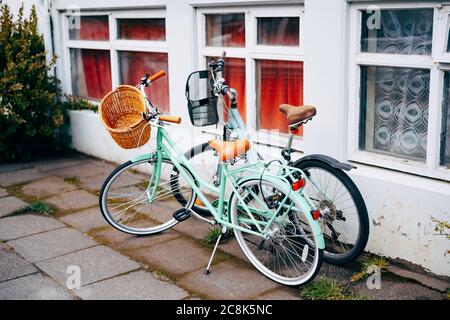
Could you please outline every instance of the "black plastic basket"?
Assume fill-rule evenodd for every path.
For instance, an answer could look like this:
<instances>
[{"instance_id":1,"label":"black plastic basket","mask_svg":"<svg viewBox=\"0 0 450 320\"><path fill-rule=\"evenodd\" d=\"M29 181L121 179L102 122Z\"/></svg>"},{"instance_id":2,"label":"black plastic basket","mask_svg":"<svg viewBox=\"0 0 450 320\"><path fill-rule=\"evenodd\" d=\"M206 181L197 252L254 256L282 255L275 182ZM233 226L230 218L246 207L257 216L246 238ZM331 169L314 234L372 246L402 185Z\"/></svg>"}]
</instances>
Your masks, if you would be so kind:
<instances>
[{"instance_id":1,"label":"black plastic basket","mask_svg":"<svg viewBox=\"0 0 450 320\"><path fill-rule=\"evenodd\" d=\"M188 109L191 122L194 126L200 126L198 127L213 125L217 124L219 122L219 118L217 108L217 104L218 98L213 93L211 89L211 78L208 69L191 73L188 78L186 84L186 97L188 101Z\"/></svg>"}]
</instances>

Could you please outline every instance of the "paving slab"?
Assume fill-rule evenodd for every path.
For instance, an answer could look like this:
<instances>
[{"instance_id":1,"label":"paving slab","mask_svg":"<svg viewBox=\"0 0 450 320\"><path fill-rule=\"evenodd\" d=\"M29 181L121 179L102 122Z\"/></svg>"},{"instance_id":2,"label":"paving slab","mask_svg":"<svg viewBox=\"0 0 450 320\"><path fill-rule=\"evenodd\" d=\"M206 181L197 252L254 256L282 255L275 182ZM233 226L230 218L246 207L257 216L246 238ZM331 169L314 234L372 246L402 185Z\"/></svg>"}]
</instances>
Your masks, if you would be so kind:
<instances>
[{"instance_id":1,"label":"paving slab","mask_svg":"<svg viewBox=\"0 0 450 320\"><path fill-rule=\"evenodd\" d=\"M11 171L0 173L0 186L5 187L34 180L41 179L50 175L35 168L27 168L25 169Z\"/></svg>"},{"instance_id":2,"label":"paving slab","mask_svg":"<svg viewBox=\"0 0 450 320\"><path fill-rule=\"evenodd\" d=\"M181 236L180 234L172 230L167 230L161 233L153 235L142 236L138 236L132 235L119 231L112 227L110 227L97 231L91 234L97 241L105 244L119 250L131 250L150 246L164 242Z\"/></svg>"},{"instance_id":3,"label":"paving slab","mask_svg":"<svg viewBox=\"0 0 450 320\"><path fill-rule=\"evenodd\" d=\"M30 262L36 262L59 256L86 248L94 246L97 244L96 242L77 231L70 228L60 228L62 229L53 230L33 235L8 242L8 245L12 247L18 253Z\"/></svg>"},{"instance_id":4,"label":"paving slab","mask_svg":"<svg viewBox=\"0 0 450 320\"><path fill-rule=\"evenodd\" d=\"M94 160L83 161L80 165L78 165L52 170L50 172L54 175L67 178L68 177L79 177L77 178L86 177L90 177L98 175L104 176L105 178L114 170L115 166L105 162Z\"/></svg>"},{"instance_id":5,"label":"paving slab","mask_svg":"<svg viewBox=\"0 0 450 320\"><path fill-rule=\"evenodd\" d=\"M410 279L418 282L425 286L439 291L443 293L447 291L450 287L450 283L446 281L435 278L434 277L419 273L400 268L394 265L389 265L387 270L392 273L403 278Z\"/></svg>"},{"instance_id":6,"label":"paving slab","mask_svg":"<svg viewBox=\"0 0 450 320\"><path fill-rule=\"evenodd\" d=\"M106 174L101 174L93 176L83 176L79 177L78 185L82 188L91 191L96 192L100 190L107 177L112 171L112 166L111 171ZM131 187L148 180L148 176L147 178L137 174L133 174L128 172L129 173L122 173L120 179L117 179L114 183L114 188L124 188L120 189L126 193L126 187Z\"/></svg>"},{"instance_id":7,"label":"paving slab","mask_svg":"<svg viewBox=\"0 0 450 320\"><path fill-rule=\"evenodd\" d=\"M399 279L393 279L388 274L382 273L380 281L380 289L369 289L367 285L367 279L364 279L355 283L352 283L349 287L355 294L366 297L371 300L443 300L443 294L437 291L425 287L419 284Z\"/></svg>"},{"instance_id":8,"label":"paving slab","mask_svg":"<svg viewBox=\"0 0 450 320\"><path fill-rule=\"evenodd\" d=\"M0 189L0 198L5 197L9 195L6 191L5 189L1 188Z\"/></svg>"},{"instance_id":9,"label":"paving slab","mask_svg":"<svg viewBox=\"0 0 450 320\"><path fill-rule=\"evenodd\" d=\"M248 260L243 252L240 247L238 243L234 237L228 238L225 242L220 244L218 248L226 253L227 253L244 261L245 262L250 264Z\"/></svg>"},{"instance_id":10,"label":"paving slab","mask_svg":"<svg viewBox=\"0 0 450 320\"><path fill-rule=\"evenodd\" d=\"M300 296L299 295L294 293L287 290L279 289L266 293L261 295L255 298L257 300L302 300Z\"/></svg>"},{"instance_id":11,"label":"paving slab","mask_svg":"<svg viewBox=\"0 0 450 320\"><path fill-rule=\"evenodd\" d=\"M134 250L129 252L130 256L151 266L169 273L172 275L177 276L206 266L212 250L201 246L186 238L180 238L161 243L157 245Z\"/></svg>"},{"instance_id":12,"label":"paving slab","mask_svg":"<svg viewBox=\"0 0 450 320\"><path fill-rule=\"evenodd\" d=\"M21 214L13 216L0 219L0 240L10 240L38 233L60 228L65 227L65 225L53 218L38 215L28 214Z\"/></svg>"},{"instance_id":13,"label":"paving slab","mask_svg":"<svg viewBox=\"0 0 450 320\"><path fill-rule=\"evenodd\" d=\"M57 177L49 177L47 178L29 183L22 187L21 191L26 195L35 197L40 198L44 198L53 195L75 190L79 188L73 184L68 183L64 182L63 178Z\"/></svg>"},{"instance_id":14,"label":"paving slab","mask_svg":"<svg viewBox=\"0 0 450 320\"><path fill-rule=\"evenodd\" d=\"M26 276L0 283L0 300L73 300L74 298L69 292L59 285L52 279L39 273Z\"/></svg>"},{"instance_id":15,"label":"paving slab","mask_svg":"<svg viewBox=\"0 0 450 320\"><path fill-rule=\"evenodd\" d=\"M42 171L47 171L59 169L82 164L83 163L89 160L88 159L72 158L65 158L61 158L45 159L31 162L30 165L31 165L37 168Z\"/></svg>"},{"instance_id":16,"label":"paving slab","mask_svg":"<svg viewBox=\"0 0 450 320\"><path fill-rule=\"evenodd\" d=\"M76 190L56 195L46 199L46 202L54 206L58 209L62 211L66 211L83 209L94 206L98 204L98 197L84 190Z\"/></svg>"},{"instance_id":17,"label":"paving slab","mask_svg":"<svg viewBox=\"0 0 450 320\"><path fill-rule=\"evenodd\" d=\"M198 240L201 240L205 238L205 237L208 233L210 228L209 224L194 217L189 218L189 219L177 224L174 228L174 230L176 230L184 234L194 238ZM179 210L179 205L178 208Z\"/></svg>"},{"instance_id":18,"label":"paving slab","mask_svg":"<svg viewBox=\"0 0 450 320\"><path fill-rule=\"evenodd\" d=\"M10 249L0 249L0 282L9 280L27 275L34 273L38 271L32 264L21 257Z\"/></svg>"},{"instance_id":19,"label":"paving slab","mask_svg":"<svg viewBox=\"0 0 450 320\"><path fill-rule=\"evenodd\" d=\"M157 300L179 300L187 297L188 293L184 290L169 282L156 279L151 273L143 271L138 271L124 275L105 280L74 290L74 293L83 299L88 300Z\"/></svg>"},{"instance_id":20,"label":"paving slab","mask_svg":"<svg viewBox=\"0 0 450 320\"><path fill-rule=\"evenodd\" d=\"M322 265L317 277L325 277L330 278L341 284L345 286L350 281L352 276L356 273L360 271L360 266L356 264L349 264L344 268L330 264L324 262Z\"/></svg>"},{"instance_id":21,"label":"paving slab","mask_svg":"<svg viewBox=\"0 0 450 320\"><path fill-rule=\"evenodd\" d=\"M105 227L109 225L104 218L101 213L98 207L94 207L66 215L59 218L59 220L69 225L83 233L85 233L92 229L100 228L101 227Z\"/></svg>"},{"instance_id":22,"label":"paving slab","mask_svg":"<svg viewBox=\"0 0 450 320\"><path fill-rule=\"evenodd\" d=\"M53 278L57 280L61 285L65 285L68 275L66 271L69 266L75 265L80 267L81 275L81 284L82 286L119 275L140 268L139 264L120 254L111 249L104 246L98 246L86 249L37 263L37 266Z\"/></svg>"},{"instance_id":23,"label":"paving slab","mask_svg":"<svg viewBox=\"0 0 450 320\"><path fill-rule=\"evenodd\" d=\"M8 172L22 169L31 168L32 168L32 165L30 163L20 162L16 162L14 163L6 163L0 164L0 173Z\"/></svg>"},{"instance_id":24,"label":"paving slab","mask_svg":"<svg viewBox=\"0 0 450 320\"><path fill-rule=\"evenodd\" d=\"M13 196L8 196L10 197L6 197L0 198L0 217L8 215L15 212L16 211L25 207L29 204L25 202L18 198Z\"/></svg>"},{"instance_id":25,"label":"paving slab","mask_svg":"<svg viewBox=\"0 0 450 320\"><path fill-rule=\"evenodd\" d=\"M203 269L189 273L177 281L178 285L191 291L196 292L212 299L238 299L240 300L253 298L262 294L269 290L280 287L281 286L265 277L255 269L242 266L231 261L226 261L212 266L210 274L206 275L203 273Z\"/></svg>"}]
</instances>

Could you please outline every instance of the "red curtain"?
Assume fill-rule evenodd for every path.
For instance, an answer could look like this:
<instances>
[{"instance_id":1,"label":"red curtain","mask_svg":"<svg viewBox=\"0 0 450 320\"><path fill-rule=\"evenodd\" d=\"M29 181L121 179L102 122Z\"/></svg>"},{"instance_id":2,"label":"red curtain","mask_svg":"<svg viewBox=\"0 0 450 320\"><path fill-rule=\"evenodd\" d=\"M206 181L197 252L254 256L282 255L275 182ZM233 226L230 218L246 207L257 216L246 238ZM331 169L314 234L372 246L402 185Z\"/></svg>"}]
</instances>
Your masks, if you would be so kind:
<instances>
[{"instance_id":1,"label":"red curtain","mask_svg":"<svg viewBox=\"0 0 450 320\"><path fill-rule=\"evenodd\" d=\"M223 75L226 80L228 85L233 88L236 89L238 94L237 99L238 109L244 122L246 121L246 86L245 59L233 58L226 58L225 61L226 64ZM229 100L226 96L227 102L229 106Z\"/></svg>"},{"instance_id":2,"label":"red curtain","mask_svg":"<svg viewBox=\"0 0 450 320\"><path fill-rule=\"evenodd\" d=\"M126 84L136 85L145 73L153 74L161 70L168 71L167 53L142 52L120 51L119 56L121 83ZM169 112L169 100L168 79L168 75L155 81L150 87L146 88L146 92L149 99L155 107L162 111Z\"/></svg>"},{"instance_id":3,"label":"red curtain","mask_svg":"<svg viewBox=\"0 0 450 320\"><path fill-rule=\"evenodd\" d=\"M109 29L108 16L80 16L80 26L79 33L73 33L73 36L70 37L76 40L95 40L100 41L109 40Z\"/></svg>"},{"instance_id":4,"label":"red curtain","mask_svg":"<svg viewBox=\"0 0 450 320\"><path fill-rule=\"evenodd\" d=\"M165 18L158 18L156 19L118 19L118 37L121 39L142 40L146 40L161 41L165 40Z\"/></svg>"},{"instance_id":5,"label":"red curtain","mask_svg":"<svg viewBox=\"0 0 450 320\"><path fill-rule=\"evenodd\" d=\"M285 103L296 105L303 105L303 62L268 60L257 60L257 91L258 103L260 112L259 117L260 129L277 129L282 132L288 133L288 127L286 119L284 115L278 111L279 105ZM303 131L298 134L302 135Z\"/></svg>"},{"instance_id":6,"label":"red curtain","mask_svg":"<svg viewBox=\"0 0 450 320\"><path fill-rule=\"evenodd\" d=\"M111 81L110 58L109 51L105 50L77 49L71 49L71 66L73 93L76 95L84 98L100 100L102 97L110 91L112 86Z\"/></svg>"},{"instance_id":7,"label":"red curtain","mask_svg":"<svg viewBox=\"0 0 450 320\"><path fill-rule=\"evenodd\" d=\"M223 47L245 47L245 14L228 14L226 15L221 15L222 24Z\"/></svg>"},{"instance_id":8,"label":"red curtain","mask_svg":"<svg viewBox=\"0 0 450 320\"><path fill-rule=\"evenodd\" d=\"M257 28L258 32L257 40L258 44L267 45L292 46L299 46L299 17L276 17L278 18L269 17L267 18L258 18Z\"/></svg>"}]
</instances>

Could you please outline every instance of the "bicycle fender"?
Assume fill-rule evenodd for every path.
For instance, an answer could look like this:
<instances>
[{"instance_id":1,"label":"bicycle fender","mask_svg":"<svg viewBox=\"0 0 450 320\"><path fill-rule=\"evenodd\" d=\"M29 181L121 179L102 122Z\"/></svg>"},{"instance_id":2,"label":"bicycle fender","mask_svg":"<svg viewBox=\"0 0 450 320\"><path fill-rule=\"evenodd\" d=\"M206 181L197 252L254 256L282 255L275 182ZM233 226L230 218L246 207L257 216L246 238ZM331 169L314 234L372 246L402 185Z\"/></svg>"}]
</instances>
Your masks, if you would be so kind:
<instances>
[{"instance_id":1,"label":"bicycle fender","mask_svg":"<svg viewBox=\"0 0 450 320\"><path fill-rule=\"evenodd\" d=\"M312 218L311 211L315 208L311 208L308 203L304 198L304 196L299 191L295 191L291 190L290 185L286 184L286 182L280 179L269 177L265 177L264 179L276 185L280 190L286 194L293 193L299 198L299 202L301 205L300 209L304 212L309 224L311 225L313 233L316 237L317 241L317 245L319 249L325 249L325 243L320 225L317 221ZM258 180L262 177L260 175L254 174L239 179L239 185L249 180ZM231 203L231 199L234 193L233 191L229 199L229 206Z\"/></svg>"},{"instance_id":2,"label":"bicycle fender","mask_svg":"<svg viewBox=\"0 0 450 320\"><path fill-rule=\"evenodd\" d=\"M313 155L308 155L301 158L294 162L294 166L304 161L310 160L314 160L323 162L335 168L347 171L349 171L356 168L357 167L350 164L341 162L329 156L321 154L311 154Z\"/></svg>"}]
</instances>

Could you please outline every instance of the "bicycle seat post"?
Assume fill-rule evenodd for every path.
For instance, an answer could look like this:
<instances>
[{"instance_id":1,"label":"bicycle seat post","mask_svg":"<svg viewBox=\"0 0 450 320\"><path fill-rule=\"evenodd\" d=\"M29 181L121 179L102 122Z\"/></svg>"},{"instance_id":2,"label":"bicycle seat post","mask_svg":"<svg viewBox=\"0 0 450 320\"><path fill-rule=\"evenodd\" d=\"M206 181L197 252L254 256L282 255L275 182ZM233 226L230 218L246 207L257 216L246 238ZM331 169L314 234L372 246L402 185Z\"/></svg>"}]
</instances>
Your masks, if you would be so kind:
<instances>
[{"instance_id":1,"label":"bicycle seat post","mask_svg":"<svg viewBox=\"0 0 450 320\"><path fill-rule=\"evenodd\" d=\"M290 132L287 145L281 152L282 157L289 163L291 162L292 144L293 139L294 135L291 133Z\"/></svg>"}]
</instances>

